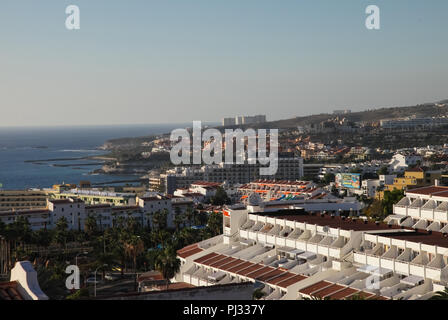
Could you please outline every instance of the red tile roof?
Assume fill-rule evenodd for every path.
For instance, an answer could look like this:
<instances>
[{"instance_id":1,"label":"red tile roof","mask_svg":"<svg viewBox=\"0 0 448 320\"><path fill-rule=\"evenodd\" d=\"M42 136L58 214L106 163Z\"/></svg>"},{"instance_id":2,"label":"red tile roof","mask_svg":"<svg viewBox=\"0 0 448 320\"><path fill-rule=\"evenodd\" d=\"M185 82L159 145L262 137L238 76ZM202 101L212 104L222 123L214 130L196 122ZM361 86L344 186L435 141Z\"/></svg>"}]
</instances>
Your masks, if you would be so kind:
<instances>
[{"instance_id":1,"label":"red tile roof","mask_svg":"<svg viewBox=\"0 0 448 320\"><path fill-rule=\"evenodd\" d=\"M232 269L241 265L245 263L246 262L240 259L236 259L236 260L225 265L220 268L225 271L230 271L230 269Z\"/></svg>"},{"instance_id":2,"label":"red tile roof","mask_svg":"<svg viewBox=\"0 0 448 320\"><path fill-rule=\"evenodd\" d=\"M195 260L194 261L194 262L198 263L202 263L201 264L207 260L212 258L218 255L217 253L213 252L211 253L210 253Z\"/></svg>"},{"instance_id":3,"label":"red tile roof","mask_svg":"<svg viewBox=\"0 0 448 320\"><path fill-rule=\"evenodd\" d=\"M330 299L337 300L341 300L354 294L360 290L352 288L349 287L343 288L345 289L333 293L328 296Z\"/></svg>"},{"instance_id":4,"label":"red tile roof","mask_svg":"<svg viewBox=\"0 0 448 320\"><path fill-rule=\"evenodd\" d=\"M242 269L236 272L239 275L243 276L247 276L251 273L262 268L264 268L264 266L260 264L256 264L250 263L250 266L244 269Z\"/></svg>"},{"instance_id":5,"label":"red tile roof","mask_svg":"<svg viewBox=\"0 0 448 320\"><path fill-rule=\"evenodd\" d=\"M289 272L285 272L285 273L278 276L274 278L269 279L267 282L270 284L275 285L281 282L296 276L295 274Z\"/></svg>"},{"instance_id":6,"label":"red tile roof","mask_svg":"<svg viewBox=\"0 0 448 320\"><path fill-rule=\"evenodd\" d=\"M334 284L330 286L318 291L314 292L313 295L314 296L318 297L323 298L330 296L330 295L345 289L345 287L340 285Z\"/></svg>"},{"instance_id":7,"label":"red tile roof","mask_svg":"<svg viewBox=\"0 0 448 320\"><path fill-rule=\"evenodd\" d=\"M179 253L178 252L178 256L185 259L186 258L193 255L203 251L204 250L198 247L197 247L190 250Z\"/></svg>"},{"instance_id":8,"label":"red tile roof","mask_svg":"<svg viewBox=\"0 0 448 320\"><path fill-rule=\"evenodd\" d=\"M332 285L333 284L327 281L320 281L316 283L300 290L299 291L300 293L308 295L313 295L313 293L319 291Z\"/></svg>"},{"instance_id":9,"label":"red tile roof","mask_svg":"<svg viewBox=\"0 0 448 320\"><path fill-rule=\"evenodd\" d=\"M238 273L239 271L249 267L254 264L248 262L244 262L244 263L236 265L236 266L229 269L226 271L233 273Z\"/></svg>"},{"instance_id":10,"label":"red tile roof","mask_svg":"<svg viewBox=\"0 0 448 320\"><path fill-rule=\"evenodd\" d=\"M279 277L279 276L284 274L287 273L283 271L278 269L274 269L274 270L268 273L266 273L258 277L257 280L261 281L266 282L271 279Z\"/></svg>"},{"instance_id":11,"label":"red tile roof","mask_svg":"<svg viewBox=\"0 0 448 320\"><path fill-rule=\"evenodd\" d=\"M222 183L209 182L205 181L196 181L191 184L193 185L203 186L210 187L215 187L215 188L222 185Z\"/></svg>"},{"instance_id":12,"label":"red tile roof","mask_svg":"<svg viewBox=\"0 0 448 320\"><path fill-rule=\"evenodd\" d=\"M198 244L196 243L189 245L183 248L178 250L177 252L179 253L179 252L181 253L198 247Z\"/></svg>"},{"instance_id":13,"label":"red tile roof","mask_svg":"<svg viewBox=\"0 0 448 320\"><path fill-rule=\"evenodd\" d=\"M277 282L277 286L284 288L286 288L290 286L307 278L306 276L300 275L296 275L295 277L289 278L278 283Z\"/></svg>"},{"instance_id":14,"label":"red tile roof","mask_svg":"<svg viewBox=\"0 0 448 320\"><path fill-rule=\"evenodd\" d=\"M228 258L227 256L221 255L219 254L206 260L201 263L208 266L209 266L214 263L222 260Z\"/></svg>"},{"instance_id":15,"label":"red tile roof","mask_svg":"<svg viewBox=\"0 0 448 320\"><path fill-rule=\"evenodd\" d=\"M25 300L19 292L17 287L18 283L15 281L11 282L8 282L0 283L0 300Z\"/></svg>"},{"instance_id":16,"label":"red tile roof","mask_svg":"<svg viewBox=\"0 0 448 320\"><path fill-rule=\"evenodd\" d=\"M147 281L160 281L165 280L163 276L160 272L154 271L149 271L151 272L146 272L140 275L137 280L138 282Z\"/></svg>"},{"instance_id":17,"label":"red tile roof","mask_svg":"<svg viewBox=\"0 0 448 320\"><path fill-rule=\"evenodd\" d=\"M448 191L448 187L438 186L430 186L426 187L418 188L410 190L409 190L405 193L408 194L413 194L428 195L432 195L436 196L437 194L438 193L446 191Z\"/></svg>"},{"instance_id":18,"label":"red tile roof","mask_svg":"<svg viewBox=\"0 0 448 320\"><path fill-rule=\"evenodd\" d=\"M218 261L214 262L208 265L211 267L217 268L220 269L221 267L221 266L229 264L231 262L237 260L235 259L230 257L224 256L223 255L223 259L221 259Z\"/></svg>"},{"instance_id":19,"label":"red tile roof","mask_svg":"<svg viewBox=\"0 0 448 320\"><path fill-rule=\"evenodd\" d=\"M274 268L270 267L264 267L257 269L257 270L250 273L246 275L246 276L250 278L257 279L262 276L275 270Z\"/></svg>"},{"instance_id":20,"label":"red tile roof","mask_svg":"<svg viewBox=\"0 0 448 320\"><path fill-rule=\"evenodd\" d=\"M347 299L349 299L356 295L360 296L362 298L367 299L374 298L376 295L372 293L363 291L359 291L361 292L354 293L353 295L347 297Z\"/></svg>"}]
</instances>

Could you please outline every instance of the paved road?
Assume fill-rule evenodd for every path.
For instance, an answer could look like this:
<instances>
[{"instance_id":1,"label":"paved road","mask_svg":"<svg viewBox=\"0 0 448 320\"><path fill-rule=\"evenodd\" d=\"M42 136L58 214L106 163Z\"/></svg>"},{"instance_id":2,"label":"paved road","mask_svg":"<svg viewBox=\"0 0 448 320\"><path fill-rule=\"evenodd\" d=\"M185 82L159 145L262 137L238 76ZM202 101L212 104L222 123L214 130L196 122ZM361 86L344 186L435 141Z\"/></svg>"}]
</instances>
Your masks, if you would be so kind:
<instances>
[{"instance_id":1,"label":"paved road","mask_svg":"<svg viewBox=\"0 0 448 320\"><path fill-rule=\"evenodd\" d=\"M102 296L115 294L119 294L138 291L135 288L135 281L134 274L130 273L125 273L124 279L112 280L113 281L105 280L97 284L96 292L97 290L97 297ZM94 293L94 284L89 284L89 288L93 296ZM120 275L118 274L114 274L115 276Z\"/></svg>"}]
</instances>

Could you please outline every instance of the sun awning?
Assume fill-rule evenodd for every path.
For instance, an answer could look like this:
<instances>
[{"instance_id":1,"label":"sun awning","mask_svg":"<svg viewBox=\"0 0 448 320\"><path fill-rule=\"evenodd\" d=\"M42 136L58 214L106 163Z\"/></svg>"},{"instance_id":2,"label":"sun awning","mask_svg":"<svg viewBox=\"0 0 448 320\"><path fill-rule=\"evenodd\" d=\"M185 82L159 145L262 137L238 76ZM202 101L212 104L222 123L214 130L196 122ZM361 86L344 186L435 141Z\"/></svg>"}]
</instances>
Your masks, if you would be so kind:
<instances>
[{"instance_id":1,"label":"sun awning","mask_svg":"<svg viewBox=\"0 0 448 320\"><path fill-rule=\"evenodd\" d=\"M226 276L226 273L225 273L221 271L218 272L211 275L208 275L208 279L214 281L218 281L222 279Z\"/></svg>"},{"instance_id":2,"label":"sun awning","mask_svg":"<svg viewBox=\"0 0 448 320\"><path fill-rule=\"evenodd\" d=\"M318 256L315 253L311 252L303 252L299 254L298 253L297 258L305 259L306 260L310 260L315 258Z\"/></svg>"},{"instance_id":3,"label":"sun awning","mask_svg":"<svg viewBox=\"0 0 448 320\"><path fill-rule=\"evenodd\" d=\"M279 246L278 251L288 253L292 253L290 254L296 253L297 250L299 253L304 252L303 250L299 250L292 247L288 247L286 246L284 247L280 247Z\"/></svg>"},{"instance_id":4,"label":"sun awning","mask_svg":"<svg viewBox=\"0 0 448 320\"><path fill-rule=\"evenodd\" d=\"M425 278L414 275L412 275L400 280L401 283L406 284L413 286L414 286L424 281L424 279Z\"/></svg>"},{"instance_id":5,"label":"sun awning","mask_svg":"<svg viewBox=\"0 0 448 320\"><path fill-rule=\"evenodd\" d=\"M403 215L397 215L393 214L395 215L389 215L388 218L400 221L402 219L407 217Z\"/></svg>"},{"instance_id":6,"label":"sun awning","mask_svg":"<svg viewBox=\"0 0 448 320\"><path fill-rule=\"evenodd\" d=\"M251 246L253 245L255 241L254 240L246 239L241 239L240 242L241 245L246 246Z\"/></svg>"},{"instance_id":7,"label":"sun awning","mask_svg":"<svg viewBox=\"0 0 448 320\"><path fill-rule=\"evenodd\" d=\"M358 271L371 274L374 275L381 276L385 276L390 274L394 272L391 269L381 268L374 266L369 265L365 265L358 268L357 267L357 271Z\"/></svg>"},{"instance_id":8,"label":"sun awning","mask_svg":"<svg viewBox=\"0 0 448 320\"><path fill-rule=\"evenodd\" d=\"M396 222L398 224L400 224L403 219L407 217L408 216L402 215L397 215L394 214L387 216L384 220L385 223L394 222Z\"/></svg>"},{"instance_id":9,"label":"sun awning","mask_svg":"<svg viewBox=\"0 0 448 320\"><path fill-rule=\"evenodd\" d=\"M304 253L304 251L299 249L294 249L294 250L290 252L293 254L298 255Z\"/></svg>"}]
</instances>

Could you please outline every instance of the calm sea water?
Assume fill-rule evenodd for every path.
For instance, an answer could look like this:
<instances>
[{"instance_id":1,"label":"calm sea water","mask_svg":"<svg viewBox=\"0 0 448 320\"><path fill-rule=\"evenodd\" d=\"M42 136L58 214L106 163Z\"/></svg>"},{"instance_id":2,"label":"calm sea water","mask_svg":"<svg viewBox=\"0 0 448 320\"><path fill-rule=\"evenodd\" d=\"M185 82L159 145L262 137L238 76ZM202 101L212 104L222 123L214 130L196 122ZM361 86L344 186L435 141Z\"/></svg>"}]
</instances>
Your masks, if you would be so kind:
<instances>
[{"instance_id":1,"label":"calm sea water","mask_svg":"<svg viewBox=\"0 0 448 320\"><path fill-rule=\"evenodd\" d=\"M2 189L9 190L50 187L54 184L65 182L78 184L82 180L88 180L92 182L106 182L116 180L136 179L138 176L112 175L89 175L90 171L101 167L101 165L81 167L83 166L59 167L51 166L55 163L62 164L90 163L85 160L77 160L63 161L40 164L26 163L25 160L37 160L61 158L72 158L103 154L106 152L96 149L107 140L115 138L143 136L162 133L167 133L176 128L191 126L191 124L166 124L162 125L149 125L78 127L26 128L0 128L0 182L3 186Z\"/></svg>"}]
</instances>

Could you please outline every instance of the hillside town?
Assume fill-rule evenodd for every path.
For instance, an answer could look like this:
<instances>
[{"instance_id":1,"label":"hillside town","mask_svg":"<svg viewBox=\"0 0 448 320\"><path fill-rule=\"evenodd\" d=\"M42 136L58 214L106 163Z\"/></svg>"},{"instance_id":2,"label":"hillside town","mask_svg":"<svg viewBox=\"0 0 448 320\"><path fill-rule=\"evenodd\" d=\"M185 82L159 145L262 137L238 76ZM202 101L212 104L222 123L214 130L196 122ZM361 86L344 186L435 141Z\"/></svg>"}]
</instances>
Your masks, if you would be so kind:
<instances>
[{"instance_id":1,"label":"hillside town","mask_svg":"<svg viewBox=\"0 0 448 320\"><path fill-rule=\"evenodd\" d=\"M249 162L246 155L244 163L225 163L193 165L170 165L149 169L139 185L94 186L88 181L56 184L51 187L20 190L0 189L0 300L76 299L133 300L177 299L187 292L190 298L199 300L211 295L216 299L297 300L323 299L424 300L438 297L448 284L448 145L386 149L347 144L341 140L325 143L312 137L313 132L338 128L338 132L349 130L344 117L350 110L335 111L334 128L326 122L319 128L298 128L281 131L279 137L278 170L271 176L260 175L261 164ZM173 142L163 135L149 141L142 141L143 157L170 152ZM81 272L79 288L68 289L65 285L67 265L75 265ZM258 116L239 122L266 121L265 117ZM212 141L203 141L202 148L207 149ZM438 125L444 121L430 121L430 126ZM400 119L397 130L404 130ZM391 130L392 122L388 122L386 130Z\"/></svg>"}]
</instances>

